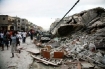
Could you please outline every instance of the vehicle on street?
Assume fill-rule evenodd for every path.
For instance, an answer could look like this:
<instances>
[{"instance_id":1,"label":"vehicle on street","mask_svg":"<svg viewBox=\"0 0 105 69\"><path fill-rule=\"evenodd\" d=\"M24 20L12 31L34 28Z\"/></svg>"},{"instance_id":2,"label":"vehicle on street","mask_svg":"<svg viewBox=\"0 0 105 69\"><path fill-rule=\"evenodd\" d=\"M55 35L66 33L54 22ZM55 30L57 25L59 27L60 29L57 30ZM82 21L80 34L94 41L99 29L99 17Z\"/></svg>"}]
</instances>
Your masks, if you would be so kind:
<instances>
[{"instance_id":1,"label":"vehicle on street","mask_svg":"<svg viewBox=\"0 0 105 69\"><path fill-rule=\"evenodd\" d=\"M42 32L40 40L42 43L47 42L51 40L51 34L48 32Z\"/></svg>"}]
</instances>

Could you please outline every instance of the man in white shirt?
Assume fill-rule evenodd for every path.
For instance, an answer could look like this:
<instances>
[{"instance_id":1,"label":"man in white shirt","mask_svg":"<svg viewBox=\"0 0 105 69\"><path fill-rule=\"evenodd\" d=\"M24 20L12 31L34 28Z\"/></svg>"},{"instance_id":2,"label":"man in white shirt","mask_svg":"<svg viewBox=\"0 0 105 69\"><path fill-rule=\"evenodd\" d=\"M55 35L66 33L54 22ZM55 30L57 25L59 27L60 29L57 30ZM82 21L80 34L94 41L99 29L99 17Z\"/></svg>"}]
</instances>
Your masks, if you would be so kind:
<instances>
[{"instance_id":1,"label":"man in white shirt","mask_svg":"<svg viewBox=\"0 0 105 69\"><path fill-rule=\"evenodd\" d=\"M26 36L27 34L24 30L22 33L23 38L21 39L23 39L23 43L25 43L26 39Z\"/></svg>"}]
</instances>

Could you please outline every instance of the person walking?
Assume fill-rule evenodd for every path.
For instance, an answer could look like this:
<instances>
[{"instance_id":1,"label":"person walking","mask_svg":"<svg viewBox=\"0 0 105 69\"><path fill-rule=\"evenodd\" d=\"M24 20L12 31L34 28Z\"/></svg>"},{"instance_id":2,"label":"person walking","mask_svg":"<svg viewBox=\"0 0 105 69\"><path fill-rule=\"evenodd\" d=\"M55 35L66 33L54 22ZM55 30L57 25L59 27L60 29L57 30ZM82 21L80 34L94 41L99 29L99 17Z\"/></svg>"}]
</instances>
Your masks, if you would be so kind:
<instances>
[{"instance_id":1,"label":"person walking","mask_svg":"<svg viewBox=\"0 0 105 69\"><path fill-rule=\"evenodd\" d=\"M16 46L18 46L19 45L20 47L20 40L21 36L18 32L17 30L16 35L17 38L16 43L17 41Z\"/></svg>"},{"instance_id":2,"label":"person walking","mask_svg":"<svg viewBox=\"0 0 105 69\"><path fill-rule=\"evenodd\" d=\"M30 39L33 40L34 31L31 29L30 32Z\"/></svg>"},{"instance_id":3,"label":"person walking","mask_svg":"<svg viewBox=\"0 0 105 69\"><path fill-rule=\"evenodd\" d=\"M11 30L10 32L9 30L10 42L10 46L12 41L11 37L13 33L13 30Z\"/></svg>"},{"instance_id":4,"label":"person walking","mask_svg":"<svg viewBox=\"0 0 105 69\"><path fill-rule=\"evenodd\" d=\"M26 35L28 34L24 31L22 32L23 38L22 37L23 41L21 42L25 43L26 39Z\"/></svg>"},{"instance_id":5,"label":"person walking","mask_svg":"<svg viewBox=\"0 0 105 69\"><path fill-rule=\"evenodd\" d=\"M3 41L4 35L3 31L1 31L0 36L0 42L2 47L2 51L4 51L4 42Z\"/></svg>"},{"instance_id":6,"label":"person walking","mask_svg":"<svg viewBox=\"0 0 105 69\"><path fill-rule=\"evenodd\" d=\"M15 57L14 56L14 52L16 51L16 34L14 32L11 37L12 42L11 43L11 49L12 57L11 58Z\"/></svg>"},{"instance_id":7,"label":"person walking","mask_svg":"<svg viewBox=\"0 0 105 69\"><path fill-rule=\"evenodd\" d=\"M6 47L7 45L7 51L8 49L9 40L7 32L4 32L3 42L5 45ZM3 44L3 46L4 46L4 45Z\"/></svg>"}]
</instances>

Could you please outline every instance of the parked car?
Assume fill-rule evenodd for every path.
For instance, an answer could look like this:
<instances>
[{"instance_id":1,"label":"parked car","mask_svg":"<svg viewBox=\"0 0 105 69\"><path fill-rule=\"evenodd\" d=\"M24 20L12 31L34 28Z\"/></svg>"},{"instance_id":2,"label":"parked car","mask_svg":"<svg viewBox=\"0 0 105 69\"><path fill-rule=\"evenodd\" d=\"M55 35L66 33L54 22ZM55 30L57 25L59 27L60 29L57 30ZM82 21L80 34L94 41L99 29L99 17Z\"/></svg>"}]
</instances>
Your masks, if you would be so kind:
<instances>
[{"instance_id":1,"label":"parked car","mask_svg":"<svg viewBox=\"0 0 105 69\"><path fill-rule=\"evenodd\" d=\"M51 34L48 32L42 32L42 34L40 40L42 43L47 42L51 40Z\"/></svg>"}]
</instances>

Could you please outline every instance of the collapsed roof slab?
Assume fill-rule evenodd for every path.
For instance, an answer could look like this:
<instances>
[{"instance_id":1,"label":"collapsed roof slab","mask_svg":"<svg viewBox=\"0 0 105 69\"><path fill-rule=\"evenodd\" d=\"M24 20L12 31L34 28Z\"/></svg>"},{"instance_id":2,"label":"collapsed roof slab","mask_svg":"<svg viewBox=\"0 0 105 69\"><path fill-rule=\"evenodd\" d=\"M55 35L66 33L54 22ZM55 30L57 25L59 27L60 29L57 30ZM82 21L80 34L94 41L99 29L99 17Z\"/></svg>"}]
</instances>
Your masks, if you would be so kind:
<instances>
[{"instance_id":1,"label":"collapsed roof slab","mask_svg":"<svg viewBox=\"0 0 105 69\"><path fill-rule=\"evenodd\" d=\"M58 33L60 36L64 36L69 35L69 34L79 30L84 27L83 26L82 24L67 24L65 25L60 26L60 28L58 28Z\"/></svg>"},{"instance_id":2,"label":"collapsed roof slab","mask_svg":"<svg viewBox=\"0 0 105 69\"><path fill-rule=\"evenodd\" d=\"M72 30L73 32L73 25L63 25L65 26L60 26L60 28L58 30L58 34L62 36L68 35Z\"/></svg>"}]
</instances>

